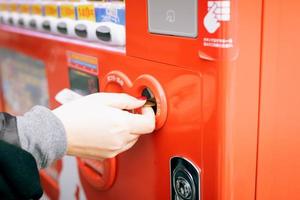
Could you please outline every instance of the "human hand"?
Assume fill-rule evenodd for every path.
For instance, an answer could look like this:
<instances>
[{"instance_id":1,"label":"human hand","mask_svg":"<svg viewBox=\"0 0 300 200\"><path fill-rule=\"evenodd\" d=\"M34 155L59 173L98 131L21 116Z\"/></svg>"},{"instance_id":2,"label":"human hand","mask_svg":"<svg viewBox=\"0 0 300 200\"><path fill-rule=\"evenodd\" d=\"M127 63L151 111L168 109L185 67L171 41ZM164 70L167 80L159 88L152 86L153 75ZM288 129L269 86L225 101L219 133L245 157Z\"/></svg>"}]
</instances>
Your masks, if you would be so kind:
<instances>
[{"instance_id":1,"label":"human hand","mask_svg":"<svg viewBox=\"0 0 300 200\"><path fill-rule=\"evenodd\" d=\"M120 93L96 93L75 100L65 104L52 111L62 122L65 128L67 136L67 154L94 159L102 159L114 157L118 154L131 148L137 141L140 135L153 132L155 126L155 114L151 107L142 107L142 114L134 114L127 111L141 107L145 104L146 100L139 100L126 94Z\"/></svg>"}]
</instances>

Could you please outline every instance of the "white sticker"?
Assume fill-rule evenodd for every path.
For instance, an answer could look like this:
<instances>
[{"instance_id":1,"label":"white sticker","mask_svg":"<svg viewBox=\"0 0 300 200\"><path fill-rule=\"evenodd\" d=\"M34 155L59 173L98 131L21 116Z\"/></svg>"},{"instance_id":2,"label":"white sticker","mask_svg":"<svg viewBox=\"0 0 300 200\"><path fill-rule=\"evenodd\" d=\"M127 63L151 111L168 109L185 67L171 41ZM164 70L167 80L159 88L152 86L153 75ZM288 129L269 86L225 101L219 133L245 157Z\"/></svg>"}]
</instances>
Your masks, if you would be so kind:
<instances>
[{"instance_id":1,"label":"white sticker","mask_svg":"<svg viewBox=\"0 0 300 200\"><path fill-rule=\"evenodd\" d=\"M220 22L225 21L230 21L230 1L228 0L224 1L208 1L207 5L208 9L208 12L204 18L204 25L207 31L212 34L214 33L220 28L221 24Z\"/></svg>"},{"instance_id":2,"label":"white sticker","mask_svg":"<svg viewBox=\"0 0 300 200\"><path fill-rule=\"evenodd\" d=\"M66 88L62 90L56 94L55 99L58 102L62 104L64 104L80 98L83 96L67 88Z\"/></svg>"},{"instance_id":3,"label":"white sticker","mask_svg":"<svg viewBox=\"0 0 300 200\"><path fill-rule=\"evenodd\" d=\"M204 38L203 41L203 45L207 47L221 48L226 49L233 48L233 39L231 38L227 39L211 38Z\"/></svg>"}]
</instances>

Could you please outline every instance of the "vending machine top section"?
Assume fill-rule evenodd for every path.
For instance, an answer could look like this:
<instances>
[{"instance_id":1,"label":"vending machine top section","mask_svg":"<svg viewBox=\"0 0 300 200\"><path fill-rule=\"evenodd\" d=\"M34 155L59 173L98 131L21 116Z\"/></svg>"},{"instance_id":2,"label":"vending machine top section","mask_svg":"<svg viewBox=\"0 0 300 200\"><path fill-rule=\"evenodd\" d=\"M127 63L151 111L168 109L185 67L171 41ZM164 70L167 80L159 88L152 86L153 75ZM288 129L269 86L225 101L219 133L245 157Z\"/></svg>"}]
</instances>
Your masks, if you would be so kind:
<instances>
[{"instance_id":1,"label":"vending machine top section","mask_svg":"<svg viewBox=\"0 0 300 200\"><path fill-rule=\"evenodd\" d=\"M35 35L52 37L54 39L60 39L69 42L78 43L80 40L83 45L88 45L96 47L103 48L111 46L108 50L113 51L125 52L126 37L125 30L125 3L122 1L107 2L109 1L25 1L20 0L10 1L2 0L0 3L0 17L1 23L11 26L21 28L25 31L35 32Z\"/></svg>"},{"instance_id":2,"label":"vending machine top section","mask_svg":"<svg viewBox=\"0 0 300 200\"><path fill-rule=\"evenodd\" d=\"M191 69L198 70L207 62L212 61L222 62L235 61L239 53L239 44L237 38L237 16L238 6L236 1L205 1L191 0L187 1L177 0L173 1L169 0L163 1L154 0L140 1L92 1L12 1L0 0L1 22L7 25L13 26L36 32L40 35L46 34L61 40L104 49L111 51L117 51L134 57L138 57Z\"/></svg>"}]
</instances>

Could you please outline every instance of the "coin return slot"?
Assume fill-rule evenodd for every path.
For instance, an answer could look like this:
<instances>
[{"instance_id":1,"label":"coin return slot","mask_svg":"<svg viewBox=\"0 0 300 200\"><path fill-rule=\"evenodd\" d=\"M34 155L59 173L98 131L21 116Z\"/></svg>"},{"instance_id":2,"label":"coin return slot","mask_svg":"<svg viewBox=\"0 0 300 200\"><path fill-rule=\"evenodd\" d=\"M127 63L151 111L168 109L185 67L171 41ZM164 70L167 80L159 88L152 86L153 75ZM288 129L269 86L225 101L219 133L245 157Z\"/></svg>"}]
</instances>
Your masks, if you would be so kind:
<instances>
[{"instance_id":1,"label":"coin return slot","mask_svg":"<svg viewBox=\"0 0 300 200\"><path fill-rule=\"evenodd\" d=\"M157 106L156 99L153 93L149 88L145 88L144 90L143 88L142 95L143 96L147 98L146 104L145 102L145 106L149 106L152 107L153 111L154 109L155 115L157 111Z\"/></svg>"},{"instance_id":2,"label":"coin return slot","mask_svg":"<svg viewBox=\"0 0 300 200\"><path fill-rule=\"evenodd\" d=\"M104 170L103 166L100 161L88 160L90 161L85 160L84 162L85 168L86 166L89 170L90 171L100 176L102 176L103 172L104 174Z\"/></svg>"},{"instance_id":3,"label":"coin return slot","mask_svg":"<svg viewBox=\"0 0 300 200\"><path fill-rule=\"evenodd\" d=\"M47 21L44 21L42 24L43 29L47 31L50 31L51 29L50 23L47 19Z\"/></svg>"},{"instance_id":4,"label":"coin return slot","mask_svg":"<svg viewBox=\"0 0 300 200\"><path fill-rule=\"evenodd\" d=\"M67 32L67 24L63 22L62 22L58 24L57 27L58 32L63 34L67 34L68 30Z\"/></svg>"},{"instance_id":5,"label":"coin return slot","mask_svg":"<svg viewBox=\"0 0 300 200\"><path fill-rule=\"evenodd\" d=\"M76 35L82 38L86 38L87 36L87 27L83 24L79 24L75 27L75 31Z\"/></svg>"},{"instance_id":6,"label":"coin return slot","mask_svg":"<svg viewBox=\"0 0 300 200\"><path fill-rule=\"evenodd\" d=\"M30 27L35 29L37 27L36 22L36 20L32 19L32 21L31 19L29 23Z\"/></svg>"},{"instance_id":7,"label":"coin return slot","mask_svg":"<svg viewBox=\"0 0 300 200\"><path fill-rule=\"evenodd\" d=\"M96 35L99 40L104 41L106 42L111 41L111 33L110 33L111 31L109 27L105 26L101 26L97 28L96 31Z\"/></svg>"}]
</instances>

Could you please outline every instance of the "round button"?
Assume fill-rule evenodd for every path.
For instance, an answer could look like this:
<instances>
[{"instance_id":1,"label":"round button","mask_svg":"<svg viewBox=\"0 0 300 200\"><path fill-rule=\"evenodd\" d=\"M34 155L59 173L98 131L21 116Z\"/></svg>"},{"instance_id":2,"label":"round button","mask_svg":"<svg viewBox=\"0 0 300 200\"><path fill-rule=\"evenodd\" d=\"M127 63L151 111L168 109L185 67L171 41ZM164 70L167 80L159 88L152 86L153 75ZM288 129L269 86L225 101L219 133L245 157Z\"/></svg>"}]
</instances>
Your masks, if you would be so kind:
<instances>
[{"instance_id":1,"label":"round button","mask_svg":"<svg viewBox=\"0 0 300 200\"><path fill-rule=\"evenodd\" d=\"M191 199L192 195L192 189L190 184L187 180L182 177L178 177L176 181L176 188L175 188L178 195L183 198L186 199Z\"/></svg>"},{"instance_id":2,"label":"round button","mask_svg":"<svg viewBox=\"0 0 300 200\"><path fill-rule=\"evenodd\" d=\"M37 28L36 20L35 19L31 19L29 22L30 27L35 29L36 28Z\"/></svg>"},{"instance_id":3,"label":"round button","mask_svg":"<svg viewBox=\"0 0 300 200\"><path fill-rule=\"evenodd\" d=\"M76 35L82 38L87 38L88 35L87 26L83 24L78 24L77 26L76 24L75 31Z\"/></svg>"},{"instance_id":4,"label":"round button","mask_svg":"<svg viewBox=\"0 0 300 200\"><path fill-rule=\"evenodd\" d=\"M3 24L4 22L4 20L3 16L0 16L0 23Z\"/></svg>"},{"instance_id":5,"label":"round button","mask_svg":"<svg viewBox=\"0 0 300 200\"><path fill-rule=\"evenodd\" d=\"M177 196L182 200L195 200L195 184L192 176L189 172L185 167L178 167L174 170L173 177L173 187Z\"/></svg>"}]
</instances>

